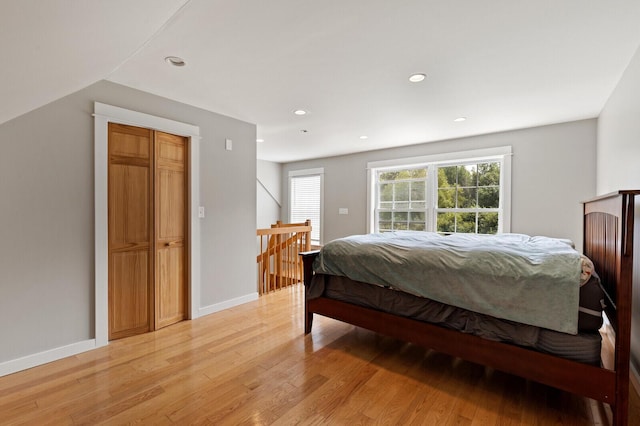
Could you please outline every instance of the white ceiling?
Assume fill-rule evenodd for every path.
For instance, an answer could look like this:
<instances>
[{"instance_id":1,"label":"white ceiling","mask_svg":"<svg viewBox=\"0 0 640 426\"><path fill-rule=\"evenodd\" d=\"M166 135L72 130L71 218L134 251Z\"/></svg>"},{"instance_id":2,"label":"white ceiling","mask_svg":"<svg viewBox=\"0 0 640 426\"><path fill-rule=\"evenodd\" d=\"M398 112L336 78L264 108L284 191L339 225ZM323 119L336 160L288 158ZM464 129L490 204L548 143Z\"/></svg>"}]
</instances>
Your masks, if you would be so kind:
<instances>
[{"instance_id":1,"label":"white ceiling","mask_svg":"<svg viewBox=\"0 0 640 426\"><path fill-rule=\"evenodd\" d=\"M636 0L323 0L3 0L0 4L0 47L6 64L0 69L0 123L104 78L125 85L257 124L258 136L266 141L258 144L258 158L282 162L460 137L594 117L599 113L640 43L640 1ZM164 63L165 56L181 56L188 64L180 69ZM407 76L416 72L428 74L423 83L410 83ZM307 116L294 116L293 109L308 109ZM463 123L452 122L459 115L469 118Z\"/></svg>"}]
</instances>

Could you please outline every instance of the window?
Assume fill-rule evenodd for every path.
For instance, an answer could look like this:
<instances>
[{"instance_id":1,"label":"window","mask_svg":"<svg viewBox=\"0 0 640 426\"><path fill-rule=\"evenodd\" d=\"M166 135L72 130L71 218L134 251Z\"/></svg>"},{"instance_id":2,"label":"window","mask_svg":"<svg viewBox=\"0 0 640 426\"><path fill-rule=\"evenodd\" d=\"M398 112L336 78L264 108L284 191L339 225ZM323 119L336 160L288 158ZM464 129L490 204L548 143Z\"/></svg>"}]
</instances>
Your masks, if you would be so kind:
<instances>
[{"instance_id":1,"label":"window","mask_svg":"<svg viewBox=\"0 0 640 426\"><path fill-rule=\"evenodd\" d=\"M492 234L510 231L510 147L409 159L370 163L369 210L369 232L382 232L400 230L433 231L444 233L469 233Z\"/></svg>"},{"instance_id":2,"label":"window","mask_svg":"<svg viewBox=\"0 0 640 426\"><path fill-rule=\"evenodd\" d=\"M311 238L311 243L315 245L321 244L322 214L322 210L323 202L322 198L323 190L323 168L315 169L293 171L289 171L289 223L301 223L309 219L312 227Z\"/></svg>"},{"instance_id":3,"label":"window","mask_svg":"<svg viewBox=\"0 0 640 426\"><path fill-rule=\"evenodd\" d=\"M405 230L417 230L422 231L426 230L426 190L427 168L414 168L416 169L380 170L376 172L378 201L377 206L377 219L378 231Z\"/></svg>"}]
</instances>

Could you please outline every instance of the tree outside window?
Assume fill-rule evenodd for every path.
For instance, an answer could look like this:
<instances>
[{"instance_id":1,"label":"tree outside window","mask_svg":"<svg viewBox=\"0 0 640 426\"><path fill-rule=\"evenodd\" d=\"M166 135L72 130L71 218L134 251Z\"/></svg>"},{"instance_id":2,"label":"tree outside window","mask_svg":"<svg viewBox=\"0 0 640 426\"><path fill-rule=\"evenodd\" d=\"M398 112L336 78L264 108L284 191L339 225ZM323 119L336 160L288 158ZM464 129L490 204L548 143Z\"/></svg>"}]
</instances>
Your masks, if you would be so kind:
<instances>
[{"instance_id":1,"label":"tree outside window","mask_svg":"<svg viewBox=\"0 0 640 426\"><path fill-rule=\"evenodd\" d=\"M468 233L495 234L499 231L501 184L501 161L469 161L451 165L429 164L417 167L388 170L383 169L375 171L376 196L375 211L376 229L380 232L404 230L427 231L436 231L442 233Z\"/></svg>"}]
</instances>

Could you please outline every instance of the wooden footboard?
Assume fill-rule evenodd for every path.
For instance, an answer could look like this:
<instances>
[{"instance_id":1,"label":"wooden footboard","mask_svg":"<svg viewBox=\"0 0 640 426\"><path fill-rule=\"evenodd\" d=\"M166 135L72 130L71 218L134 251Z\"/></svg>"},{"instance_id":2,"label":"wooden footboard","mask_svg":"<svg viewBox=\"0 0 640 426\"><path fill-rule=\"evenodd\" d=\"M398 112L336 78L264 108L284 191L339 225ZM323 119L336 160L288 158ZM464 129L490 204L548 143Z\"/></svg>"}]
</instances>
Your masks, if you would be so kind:
<instances>
[{"instance_id":1,"label":"wooden footboard","mask_svg":"<svg viewBox=\"0 0 640 426\"><path fill-rule=\"evenodd\" d=\"M616 331L615 364L614 370L588 365L509 344L491 341L434 325L323 297L307 300L305 304L305 333L310 333L314 314L319 314L445 353L580 395L611 404L615 425L627 425L628 418L631 300L633 253L633 239L634 197L639 191L622 191L584 203L584 234L585 254L593 260L609 299L609 306L606 311ZM310 284L313 274L312 264L319 251L302 253L305 287Z\"/></svg>"}]
</instances>

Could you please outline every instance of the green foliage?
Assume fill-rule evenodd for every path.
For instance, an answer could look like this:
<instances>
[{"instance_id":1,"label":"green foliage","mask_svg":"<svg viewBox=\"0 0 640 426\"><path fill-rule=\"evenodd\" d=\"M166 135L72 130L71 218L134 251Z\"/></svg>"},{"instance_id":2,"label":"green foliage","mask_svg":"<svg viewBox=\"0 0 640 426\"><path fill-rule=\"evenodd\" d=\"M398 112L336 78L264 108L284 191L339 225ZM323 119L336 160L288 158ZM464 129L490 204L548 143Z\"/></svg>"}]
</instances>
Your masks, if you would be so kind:
<instances>
[{"instance_id":1,"label":"green foliage","mask_svg":"<svg viewBox=\"0 0 640 426\"><path fill-rule=\"evenodd\" d=\"M476 213L456 213L456 233L476 233Z\"/></svg>"},{"instance_id":2,"label":"green foliage","mask_svg":"<svg viewBox=\"0 0 640 426\"><path fill-rule=\"evenodd\" d=\"M446 188L444 189L438 189L438 208L456 208L456 192L455 188Z\"/></svg>"},{"instance_id":3,"label":"green foliage","mask_svg":"<svg viewBox=\"0 0 640 426\"><path fill-rule=\"evenodd\" d=\"M454 166L438 167L438 208L499 208L500 163L481 163L476 165Z\"/></svg>"},{"instance_id":4,"label":"green foliage","mask_svg":"<svg viewBox=\"0 0 640 426\"><path fill-rule=\"evenodd\" d=\"M496 234L498 230L498 213L492 212L485 213L478 213L478 233L483 234Z\"/></svg>"},{"instance_id":5,"label":"green foliage","mask_svg":"<svg viewBox=\"0 0 640 426\"><path fill-rule=\"evenodd\" d=\"M499 208L499 187L490 187L488 188L478 188L478 207L483 208Z\"/></svg>"},{"instance_id":6,"label":"green foliage","mask_svg":"<svg viewBox=\"0 0 640 426\"><path fill-rule=\"evenodd\" d=\"M449 213L451 212L443 213L442 212L437 214L437 231L445 233L455 233L455 213Z\"/></svg>"},{"instance_id":7,"label":"green foliage","mask_svg":"<svg viewBox=\"0 0 640 426\"><path fill-rule=\"evenodd\" d=\"M397 230L426 230L425 210L426 206L426 186L427 172L426 168L416 168L381 172L378 176L379 186L379 208L393 211L379 212L378 222L380 231ZM437 198L437 209L498 209L500 202L500 162L487 162L484 163L438 167L437 172L438 185ZM440 211L437 216L437 231L447 233L496 233L498 228L498 214L494 212L481 212Z\"/></svg>"},{"instance_id":8,"label":"green foliage","mask_svg":"<svg viewBox=\"0 0 640 426\"><path fill-rule=\"evenodd\" d=\"M478 186L499 186L500 182L500 164L496 162L492 163L484 163L478 164Z\"/></svg>"}]
</instances>

